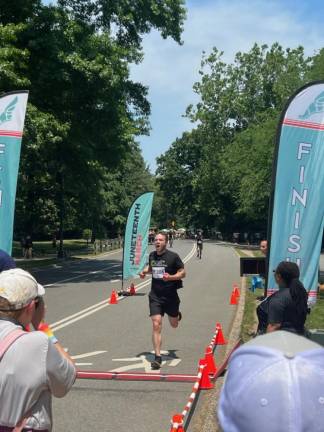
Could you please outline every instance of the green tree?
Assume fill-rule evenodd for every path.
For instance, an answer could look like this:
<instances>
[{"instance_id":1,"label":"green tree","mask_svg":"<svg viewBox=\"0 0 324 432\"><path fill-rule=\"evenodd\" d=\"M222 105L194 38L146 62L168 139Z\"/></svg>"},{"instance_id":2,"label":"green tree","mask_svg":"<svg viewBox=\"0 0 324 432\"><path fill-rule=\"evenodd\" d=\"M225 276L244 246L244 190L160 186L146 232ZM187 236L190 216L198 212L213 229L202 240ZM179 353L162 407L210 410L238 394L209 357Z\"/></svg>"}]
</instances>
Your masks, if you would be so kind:
<instances>
[{"instance_id":1,"label":"green tree","mask_svg":"<svg viewBox=\"0 0 324 432\"><path fill-rule=\"evenodd\" d=\"M156 181L163 199L163 204L160 208L160 225L169 227L172 220L176 220L178 225L182 225L189 226L195 223L198 217L199 210L195 193L196 186L198 182L197 175L197 169L200 165L203 151L202 133L200 128L189 133L185 132L182 136L173 143L168 151L157 159L158 168L156 174Z\"/></svg>"},{"instance_id":2,"label":"green tree","mask_svg":"<svg viewBox=\"0 0 324 432\"><path fill-rule=\"evenodd\" d=\"M20 2L9 2L1 12L0 35L1 46L0 53L0 91L29 89L30 93L20 171L20 184L18 188L16 228L20 231L35 230L40 234L49 231L59 223L61 246L63 238L63 227L79 226L78 219L82 216L94 218L96 214L92 209L100 207L98 227L103 225L109 213L104 201L113 202L112 193L105 188L107 178L114 186L114 190L121 189L132 196L135 186L142 187L142 180L149 174L133 143L136 136L148 132L148 117L150 110L146 89L142 84L131 81L129 77L129 63L142 61L141 35L156 27L164 37L170 36L179 42L185 12L182 1L118 2L81 0L61 1L55 6L45 6L38 1L27 0L24 5ZM118 178L118 171L133 162L140 171L138 176L142 178L130 183L129 188L118 185L124 178ZM124 220L123 205L117 205L115 215L112 219L120 227ZM34 203L40 204L42 211L36 213ZM136 156L132 161L127 160L129 155Z\"/></svg>"},{"instance_id":3,"label":"green tree","mask_svg":"<svg viewBox=\"0 0 324 432\"><path fill-rule=\"evenodd\" d=\"M246 53L237 52L233 64L226 64L222 59L223 53L214 48L209 55L204 54L201 65L201 80L193 86L200 99L196 106L188 106L187 115L194 123L198 122L199 126L191 132L182 137L181 143L175 144L158 160L158 181L162 192L169 191L168 199L172 203L178 203L177 208L183 218L194 226L210 229L218 229L228 233L250 228L255 229L265 228L267 217L274 141L279 115L287 100L294 91L306 82L312 68L320 68L321 60L319 56L314 63L311 58L305 58L303 48L284 49L277 43L270 47L255 45ZM193 155L195 147L200 149L192 169L187 169L185 163L178 156L182 146L191 149ZM181 196L185 196L191 206L181 202Z\"/></svg>"}]
</instances>

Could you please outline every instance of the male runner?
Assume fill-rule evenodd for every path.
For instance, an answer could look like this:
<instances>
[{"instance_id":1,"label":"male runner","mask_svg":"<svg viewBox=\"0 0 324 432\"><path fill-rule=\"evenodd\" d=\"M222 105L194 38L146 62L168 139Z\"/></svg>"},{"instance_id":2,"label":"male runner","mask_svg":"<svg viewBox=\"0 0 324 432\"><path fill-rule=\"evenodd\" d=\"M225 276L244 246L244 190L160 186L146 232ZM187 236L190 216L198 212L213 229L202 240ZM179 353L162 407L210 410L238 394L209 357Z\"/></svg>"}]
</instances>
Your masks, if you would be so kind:
<instances>
[{"instance_id":1,"label":"male runner","mask_svg":"<svg viewBox=\"0 0 324 432\"><path fill-rule=\"evenodd\" d=\"M166 233L158 233L154 241L156 250L150 253L149 258L149 265L140 273L140 277L144 278L146 274L152 273L152 281L151 290L149 294L149 298L150 316L152 321L153 329L152 340L155 353L155 357L151 364L152 369L160 369L162 362L161 351L162 336L161 338L162 324L162 318L166 312L168 316L170 324L175 329L182 317L179 308L180 300L176 290L182 287L182 280L185 276L184 265L178 254L166 249L168 238Z\"/></svg>"}]
</instances>

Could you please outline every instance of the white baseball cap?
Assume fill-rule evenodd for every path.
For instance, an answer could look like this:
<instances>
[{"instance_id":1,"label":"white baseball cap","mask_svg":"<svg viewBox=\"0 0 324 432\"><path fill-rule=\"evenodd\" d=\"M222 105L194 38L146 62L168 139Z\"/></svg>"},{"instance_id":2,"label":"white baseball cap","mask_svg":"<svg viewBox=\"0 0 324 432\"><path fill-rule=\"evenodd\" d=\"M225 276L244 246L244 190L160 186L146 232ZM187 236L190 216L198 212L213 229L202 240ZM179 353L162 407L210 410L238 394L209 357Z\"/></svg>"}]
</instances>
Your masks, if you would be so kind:
<instances>
[{"instance_id":1,"label":"white baseball cap","mask_svg":"<svg viewBox=\"0 0 324 432\"><path fill-rule=\"evenodd\" d=\"M34 299L39 296L43 296L45 294L45 290L43 286L39 284L31 274L24 270L19 268L15 268L13 269L7 270L0 273L0 297L6 299L10 304L10 310L18 310L29 304Z\"/></svg>"},{"instance_id":2,"label":"white baseball cap","mask_svg":"<svg viewBox=\"0 0 324 432\"><path fill-rule=\"evenodd\" d=\"M245 344L235 351L231 357L227 374L221 394L218 412L218 416L223 432L284 432L288 431L299 432L320 432L324 430L324 349L319 345L301 336L285 331L276 331L256 338Z\"/></svg>"}]
</instances>

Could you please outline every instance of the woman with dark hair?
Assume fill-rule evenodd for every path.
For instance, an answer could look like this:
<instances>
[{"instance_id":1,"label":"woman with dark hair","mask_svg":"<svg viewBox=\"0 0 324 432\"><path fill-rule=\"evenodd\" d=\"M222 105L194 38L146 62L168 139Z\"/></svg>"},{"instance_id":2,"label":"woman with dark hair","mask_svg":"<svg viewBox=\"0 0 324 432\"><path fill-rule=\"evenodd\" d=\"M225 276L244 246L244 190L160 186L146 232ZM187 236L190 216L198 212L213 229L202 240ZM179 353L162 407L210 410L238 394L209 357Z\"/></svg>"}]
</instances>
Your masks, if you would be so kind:
<instances>
[{"instance_id":1,"label":"woman with dark hair","mask_svg":"<svg viewBox=\"0 0 324 432\"><path fill-rule=\"evenodd\" d=\"M257 309L257 314L259 318L259 333L270 332L281 329L293 332L299 334L304 334L304 326L308 310L307 302L308 294L299 278L300 274L299 269L296 263L285 261L281 261L274 272L276 281L280 289L259 305Z\"/></svg>"}]
</instances>

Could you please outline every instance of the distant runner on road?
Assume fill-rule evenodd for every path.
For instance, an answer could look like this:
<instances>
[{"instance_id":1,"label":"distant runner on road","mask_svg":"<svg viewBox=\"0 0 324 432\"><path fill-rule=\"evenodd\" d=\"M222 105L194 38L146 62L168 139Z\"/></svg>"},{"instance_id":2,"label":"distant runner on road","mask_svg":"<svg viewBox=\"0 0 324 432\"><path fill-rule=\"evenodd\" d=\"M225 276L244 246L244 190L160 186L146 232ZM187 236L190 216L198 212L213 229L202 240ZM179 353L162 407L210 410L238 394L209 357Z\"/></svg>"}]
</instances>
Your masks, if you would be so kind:
<instances>
[{"instance_id":1,"label":"distant runner on road","mask_svg":"<svg viewBox=\"0 0 324 432\"><path fill-rule=\"evenodd\" d=\"M171 248L173 247L174 235L172 231L170 231L168 236L169 238L169 247Z\"/></svg>"},{"instance_id":2,"label":"distant runner on road","mask_svg":"<svg viewBox=\"0 0 324 432\"><path fill-rule=\"evenodd\" d=\"M168 315L170 325L174 328L178 327L178 324L182 317L181 313L179 310L180 300L176 290L182 287L182 280L185 276L185 272L184 265L178 254L172 251L166 249L168 238L167 234L163 233L158 233L154 241L156 250L152 252L149 257L149 265L140 273L140 277L144 278L146 274L152 273L152 281L151 290L149 294L149 298L150 316L152 321L153 329L152 340L155 353L155 357L151 364L152 369L160 369L162 362L161 351L162 338L161 334L162 328L162 319L165 313Z\"/></svg>"},{"instance_id":3,"label":"distant runner on road","mask_svg":"<svg viewBox=\"0 0 324 432\"><path fill-rule=\"evenodd\" d=\"M199 231L196 238L197 253L197 257L201 259L202 255L203 241L202 233Z\"/></svg>"}]
</instances>

